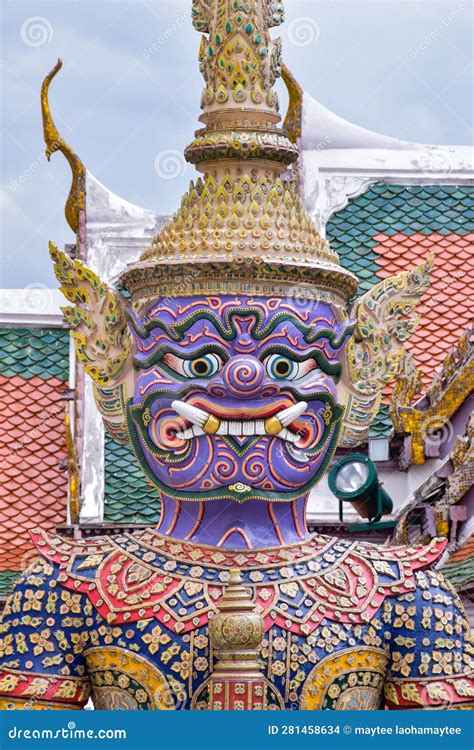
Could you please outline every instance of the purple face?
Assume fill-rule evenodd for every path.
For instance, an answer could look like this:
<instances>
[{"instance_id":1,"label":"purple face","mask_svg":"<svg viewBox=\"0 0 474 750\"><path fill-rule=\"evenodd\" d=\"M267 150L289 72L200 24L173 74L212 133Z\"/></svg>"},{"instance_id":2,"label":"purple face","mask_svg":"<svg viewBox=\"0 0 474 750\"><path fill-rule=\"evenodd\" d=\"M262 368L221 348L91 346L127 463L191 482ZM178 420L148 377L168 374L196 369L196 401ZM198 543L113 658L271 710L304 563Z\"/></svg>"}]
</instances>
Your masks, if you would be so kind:
<instances>
[{"instance_id":1,"label":"purple face","mask_svg":"<svg viewBox=\"0 0 474 750\"><path fill-rule=\"evenodd\" d=\"M309 300L298 311L288 298L243 297L186 297L156 302L139 318L133 318L132 325L137 350L135 360L136 375L134 396L128 406L130 435L137 457L155 484L170 496L185 500L229 498L241 501L254 498L270 501L295 499L309 490L323 473L336 447L342 409L336 402L336 385L340 371L339 360L343 346L352 329L347 323L339 323L329 304Z\"/></svg>"}]
</instances>

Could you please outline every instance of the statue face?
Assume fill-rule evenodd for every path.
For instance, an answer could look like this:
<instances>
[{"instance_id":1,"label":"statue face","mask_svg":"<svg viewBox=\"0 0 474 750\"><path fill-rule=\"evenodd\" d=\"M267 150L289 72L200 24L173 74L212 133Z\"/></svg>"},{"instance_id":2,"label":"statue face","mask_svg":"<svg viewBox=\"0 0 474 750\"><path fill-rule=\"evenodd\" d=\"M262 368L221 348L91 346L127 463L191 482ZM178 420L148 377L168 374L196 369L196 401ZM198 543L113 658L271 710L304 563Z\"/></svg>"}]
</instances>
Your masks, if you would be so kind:
<instances>
[{"instance_id":1,"label":"statue face","mask_svg":"<svg viewBox=\"0 0 474 750\"><path fill-rule=\"evenodd\" d=\"M286 298L251 297L243 296L185 297L158 301L131 323L136 344L134 397L128 405L129 430L136 454L148 475L161 490L173 497L186 500L210 500L216 498L278 500L291 500L307 492L322 475L336 447L343 408L336 403L336 385L341 369L339 362L343 346L353 328L338 321L329 304L308 300L298 309Z\"/></svg>"}]
</instances>

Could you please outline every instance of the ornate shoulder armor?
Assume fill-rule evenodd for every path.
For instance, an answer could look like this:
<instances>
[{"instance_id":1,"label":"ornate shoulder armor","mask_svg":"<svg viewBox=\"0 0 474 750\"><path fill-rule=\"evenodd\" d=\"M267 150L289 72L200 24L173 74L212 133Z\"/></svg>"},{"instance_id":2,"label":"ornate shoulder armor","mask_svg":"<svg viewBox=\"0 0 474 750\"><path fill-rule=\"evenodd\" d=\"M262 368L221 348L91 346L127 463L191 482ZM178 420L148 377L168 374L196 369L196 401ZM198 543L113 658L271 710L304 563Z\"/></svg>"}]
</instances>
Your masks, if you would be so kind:
<instances>
[{"instance_id":1,"label":"ornate shoulder armor","mask_svg":"<svg viewBox=\"0 0 474 750\"><path fill-rule=\"evenodd\" d=\"M450 583L438 571L420 571L415 574L416 589L386 602L384 618L390 629L387 635L389 639L391 654L388 679L385 685L386 706L391 709L430 708L437 709L474 708L474 645L467 618L458 595Z\"/></svg>"},{"instance_id":2,"label":"ornate shoulder armor","mask_svg":"<svg viewBox=\"0 0 474 750\"><path fill-rule=\"evenodd\" d=\"M7 603L0 628L0 709L71 709L85 707L90 692L83 653L88 640L88 631L93 623L93 607L83 594L60 587L58 579L58 567L42 557L33 562L21 577Z\"/></svg>"},{"instance_id":3,"label":"ornate shoulder armor","mask_svg":"<svg viewBox=\"0 0 474 750\"><path fill-rule=\"evenodd\" d=\"M315 536L305 542L279 548L234 552L169 539L151 530L117 537L76 542L39 531L32 535L40 552L59 566L58 582L66 589L86 595L94 607L109 623L122 624L153 617L178 634L208 624L209 614L221 599L232 568L239 566L245 584L252 588L254 599L264 616L266 631L274 624L292 632L308 635L325 619L345 623L366 623L376 614L386 598L413 591L416 587L415 572L433 564L442 554L446 541L437 538L427 546L394 548Z\"/></svg>"}]
</instances>

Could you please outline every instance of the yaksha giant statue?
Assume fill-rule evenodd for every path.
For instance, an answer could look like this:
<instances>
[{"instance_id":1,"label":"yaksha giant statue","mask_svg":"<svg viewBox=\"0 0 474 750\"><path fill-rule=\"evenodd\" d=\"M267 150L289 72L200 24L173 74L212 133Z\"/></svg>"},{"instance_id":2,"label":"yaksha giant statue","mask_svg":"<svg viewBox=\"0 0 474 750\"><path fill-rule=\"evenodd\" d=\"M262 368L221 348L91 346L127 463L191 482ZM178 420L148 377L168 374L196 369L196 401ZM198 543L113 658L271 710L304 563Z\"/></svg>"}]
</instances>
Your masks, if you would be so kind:
<instances>
[{"instance_id":1,"label":"yaksha giant statue","mask_svg":"<svg viewBox=\"0 0 474 750\"><path fill-rule=\"evenodd\" d=\"M430 262L382 282L351 305L358 280L343 268L306 213L291 168L298 156L297 147L279 125L278 102L273 86L282 69L280 43L270 39L269 29L282 21L282 4L273 0L193 0L193 23L202 36L199 62L205 79L201 120L203 124L185 154L202 174L183 199L180 208L136 264L126 267L119 281L123 293L106 285L82 263L51 246L56 275L71 306L65 309L80 360L94 383L97 403L111 435L132 445L137 460L162 496L162 512L155 528L90 541L72 540L38 531L32 534L39 556L22 576L8 603L2 625L0 687L2 708L83 708L90 696L98 709L351 709L472 707L472 655L465 616L456 593L440 574L429 570L443 553L442 539L423 547L390 547L310 535L304 522L307 499L340 445L354 445L363 438L380 402L382 388L396 373L404 342L417 324L409 315L429 284Z\"/></svg>"}]
</instances>

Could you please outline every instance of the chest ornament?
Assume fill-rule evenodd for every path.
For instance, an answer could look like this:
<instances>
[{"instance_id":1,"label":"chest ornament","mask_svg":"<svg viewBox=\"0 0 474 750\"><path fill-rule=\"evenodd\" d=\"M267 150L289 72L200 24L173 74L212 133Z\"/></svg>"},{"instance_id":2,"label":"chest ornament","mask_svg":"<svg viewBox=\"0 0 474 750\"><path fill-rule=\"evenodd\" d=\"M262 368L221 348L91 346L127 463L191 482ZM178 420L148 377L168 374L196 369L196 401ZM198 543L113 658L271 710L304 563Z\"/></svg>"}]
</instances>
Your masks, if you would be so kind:
<instances>
[{"instance_id":1,"label":"chest ornament","mask_svg":"<svg viewBox=\"0 0 474 750\"><path fill-rule=\"evenodd\" d=\"M414 572L432 565L442 554L446 540L434 539L428 546L390 548L370 544L316 536L295 545L239 552L175 541L149 530L112 538L98 538L93 541L73 541L39 531L32 534L36 547L43 556L58 566L57 582L64 588L86 594L95 608L109 623L122 624L154 618L178 635L206 625L222 596L232 568L240 568L244 585L251 589L254 602L264 621L265 631L276 625L296 634L309 635L324 620L361 625L371 620L387 597L415 590Z\"/></svg>"}]
</instances>

